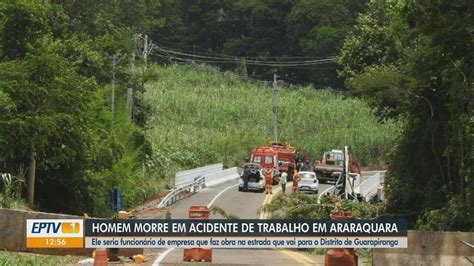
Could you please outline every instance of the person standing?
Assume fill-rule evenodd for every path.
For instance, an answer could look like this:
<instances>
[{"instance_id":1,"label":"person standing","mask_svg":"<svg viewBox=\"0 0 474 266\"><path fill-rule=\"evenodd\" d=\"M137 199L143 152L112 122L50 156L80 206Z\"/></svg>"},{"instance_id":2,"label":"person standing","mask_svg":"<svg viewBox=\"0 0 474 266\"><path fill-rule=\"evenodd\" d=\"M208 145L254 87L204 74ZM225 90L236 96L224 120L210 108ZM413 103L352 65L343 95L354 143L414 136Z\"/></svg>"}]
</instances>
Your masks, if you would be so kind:
<instances>
[{"instance_id":1,"label":"person standing","mask_svg":"<svg viewBox=\"0 0 474 266\"><path fill-rule=\"evenodd\" d=\"M248 192L249 175L248 173L244 173L243 179L244 183L244 191L247 192Z\"/></svg>"},{"instance_id":2,"label":"person standing","mask_svg":"<svg viewBox=\"0 0 474 266\"><path fill-rule=\"evenodd\" d=\"M311 167L309 163L309 160L306 160L303 165L300 171L311 171Z\"/></svg>"},{"instance_id":3,"label":"person standing","mask_svg":"<svg viewBox=\"0 0 474 266\"><path fill-rule=\"evenodd\" d=\"M303 166L303 162L299 159L296 165L296 169L297 171L301 171L301 170Z\"/></svg>"},{"instance_id":4,"label":"person standing","mask_svg":"<svg viewBox=\"0 0 474 266\"><path fill-rule=\"evenodd\" d=\"M266 168L264 172L265 182L265 183L266 194L272 194L272 189L273 177L273 173L272 169L268 168Z\"/></svg>"},{"instance_id":5,"label":"person standing","mask_svg":"<svg viewBox=\"0 0 474 266\"><path fill-rule=\"evenodd\" d=\"M285 194L286 191L287 177L288 174L285 172L284 172L281 174L280 183L283 194Z\"/></svg>"},{"instance_id":6,"label":"person standing","mask_svg":"<svg viewBox=\"0 0 474 266\"><path fill-rule=\"evenodd\" d=\"M301 178L297 170L294 170L293 178L292 191L294 193L296 192L298 188L298 184L301 179Z\"/></svg>"}]
</instances>

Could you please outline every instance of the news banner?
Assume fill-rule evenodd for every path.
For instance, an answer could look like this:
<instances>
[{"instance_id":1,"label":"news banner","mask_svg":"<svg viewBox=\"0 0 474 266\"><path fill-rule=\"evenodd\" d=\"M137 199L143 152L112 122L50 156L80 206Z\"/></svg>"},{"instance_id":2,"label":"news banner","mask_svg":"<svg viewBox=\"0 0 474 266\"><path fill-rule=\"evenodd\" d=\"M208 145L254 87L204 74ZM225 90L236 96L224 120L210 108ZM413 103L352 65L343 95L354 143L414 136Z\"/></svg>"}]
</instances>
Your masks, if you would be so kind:
<instances>
[{"instance_id":1,"label":"news banner","mask_svg":"<svg viewBox=\"0 0 474 266\"><path fill-rule=\"evenodd\" d=\"M186 248L200 247L205 248L372 248L407 248L407 223L403 220L300 220L296 221L284 220L158 220L144 219L128 220L76 219L48 220L28 219L27 224L27 248L167 248L171 247Z\"/></svg>"}]
</instances>

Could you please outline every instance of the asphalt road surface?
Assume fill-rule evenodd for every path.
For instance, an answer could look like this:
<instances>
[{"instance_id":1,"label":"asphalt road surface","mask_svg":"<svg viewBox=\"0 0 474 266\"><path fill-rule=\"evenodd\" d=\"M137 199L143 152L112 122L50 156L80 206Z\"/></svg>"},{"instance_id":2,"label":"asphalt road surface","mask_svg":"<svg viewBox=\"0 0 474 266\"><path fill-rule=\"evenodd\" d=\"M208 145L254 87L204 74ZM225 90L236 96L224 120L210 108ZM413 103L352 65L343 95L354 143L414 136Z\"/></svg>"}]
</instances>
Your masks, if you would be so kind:
<instances>
[{"instance_id":1,"label":"asphalt road surface","mask_svg":"<svg viewBox=\"0 0 474 266\"><path fill-rule=\"evenodd\" d=\"M172 219L179 219L188 218L188 211L191 205L209 205L212 201L212 206L218 206L225 210L228 214L233 214L242 219L256 219L260 217L259 210L263 203L278 193L281 193L279 186L274 186L272 195L256 192L238 192L238 181L237 179L212 187L206 188L188 198L182 200L171 206L170 210ZM213 249L212 265L324 265L324 256L311 255L306 252L296 250L280 249ZM197 263L183 262L183 249L170 249L168 250L148 250L148 253L154 253L157 255L149 259L148 265L184 265L189 264L196 265ZM330 184L320 184L319 192L322 192L331 186ZM291 183L287 183L286 194L291 193ZM223 218L218 215L210 215L211 219ZM314 195L315 203L318 195ZM198 263L206 265L210 263Z\"/></svg>"}]
</instances>

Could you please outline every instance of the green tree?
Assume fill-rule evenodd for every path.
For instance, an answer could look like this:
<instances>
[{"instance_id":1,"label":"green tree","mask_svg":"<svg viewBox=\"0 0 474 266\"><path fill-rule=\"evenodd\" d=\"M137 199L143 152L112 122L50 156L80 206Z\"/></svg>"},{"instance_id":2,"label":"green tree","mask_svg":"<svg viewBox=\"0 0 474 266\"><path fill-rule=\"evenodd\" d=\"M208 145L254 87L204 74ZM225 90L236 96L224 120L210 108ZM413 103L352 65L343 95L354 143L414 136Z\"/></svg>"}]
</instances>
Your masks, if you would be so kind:
<instances>
[{"instance_id":1,"label":"green tree","mask_svg":"<svg viewBox=\"0 0 474 266\"><path fill-rule=\"evenodd\" d=\"M61 179L60 172L66 173L80 167L83 162L84 142L87 142L86 132L87 120L84 114L95 83L91 80L78 75L68 61L60 55L61 44L47 37L37 42L24 58L14 61L5 62L0 65L0 72L5 73L0 83L0 91L10 99L15 112L1 113L1 134L8 144L1 147L2 162L10 172L21 164L27 165L33 153L38 161L38 176L41 181L42 178ZM57 175L51 175L58 170Z\"/></svg>"},{"instance_id":2,"label":"green tree","mask_svg":"<svg viewBox=\"0 0 474 266\"><path fill-rule=\"evenodd\" d=\"M62 11L61 6L55 6L47 7L35 1L31 2L17 1L7 1L0 4L0 13L3 18L0 22L0 47L2 59L13 60L23 57L27 50L27 45L33 43L39 38L46 34L51 34L54 36L63 36L67 17Z\"/></svg>"},{"instance_id":3,"label":"green tree","mask_svg":"<svg viewBox=\"0 0 474 266\"><path fill-rule=\"evenodd\" d=\"M318 58L326 58L335 56L338 52L342 44L345 37L354 23L357 14L363 11L365 6L365 1L348 1L344 0L332 1L315 1L302 0L296 1L290 12L285 19L288 26L288 36L290 44L290 53L293 55L306 56ZM343 87L342 81L336 77L337 64L327 64L320 66L303 67L292 69L299 77L314 83L320 86Z\"/></svg>"},{"instance_id":4,"label":"green tree","mask_svg":"<svg viewBox=\"0 0 474 266\"><path fill-rule=\"evenodd\" d=\"M389 196L389 211L414 213L411 217L412 221L419 217L419 228L451 230L472 230L474 223L472 212L474 204L472 178L472 150L474 143L472 136L473 92L472 87L474 58L472 54L473 35L469 33L473 27L472 15L473 5L465 1L428 1L421 3L414 1L402 2L373 2L368 13L360 17L353 33L347 38L340 55L339 60L343 67L342 73L347 79L349 86L361 97L368 99L381 118L396 117L406 121L403 135L392 154L390 174L387 180ZM450 212L442 211L450 208ZM430 224L431 216L434 224Z\"/></svg>"}]
</instances>

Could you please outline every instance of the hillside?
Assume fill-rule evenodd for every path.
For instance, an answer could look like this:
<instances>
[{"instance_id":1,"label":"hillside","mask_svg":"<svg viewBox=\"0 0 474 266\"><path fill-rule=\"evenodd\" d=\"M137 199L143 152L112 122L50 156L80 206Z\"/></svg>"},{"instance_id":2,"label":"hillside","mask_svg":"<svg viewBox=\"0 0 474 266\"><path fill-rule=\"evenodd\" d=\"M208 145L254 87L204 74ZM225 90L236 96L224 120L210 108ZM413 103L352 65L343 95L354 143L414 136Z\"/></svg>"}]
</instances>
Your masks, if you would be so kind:
<instances>
[{"instance_id":1,"label":"hillside","mask_svg":"<svg viewBox=\"0 0 474 266\"><path fill-rule=\"evenodd\" d=\"M273 138L272 97L271 87L242 80L231 73L222 74L209 67L173 65L166 67L159 67L152 70L156 81L148 83L144 100L151 108L148 118L146 135L153 148L154 165L160 170L160 175L171 176L176 170L222 161L230 166L239 165L248 159L251 148L265 143ZM390 122L379 124L369 108L363 101L325 90L316 90L311 87L286 87L279 90L280 102L280 138L299 148L307 150L313 159L318 158L324 149L341 148L346 144L350 144L360 162L366 166L379 164L397 136L397 124Z\"/></svg>"}]
</instances>

